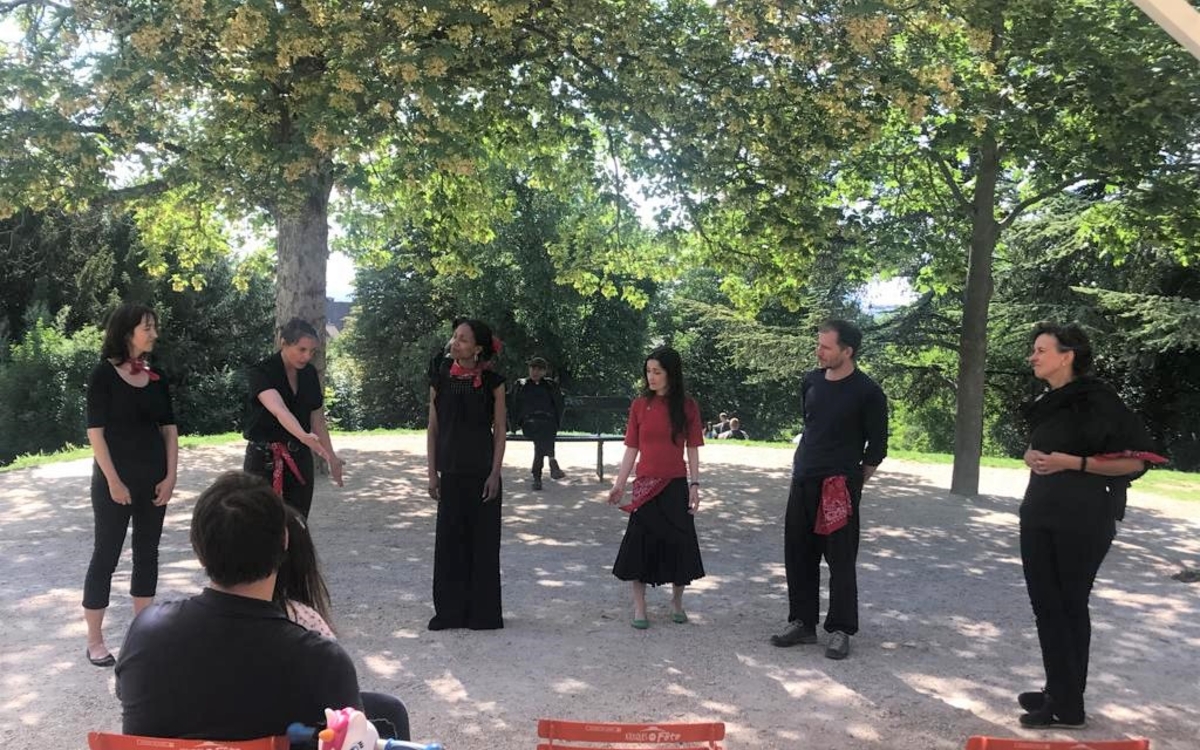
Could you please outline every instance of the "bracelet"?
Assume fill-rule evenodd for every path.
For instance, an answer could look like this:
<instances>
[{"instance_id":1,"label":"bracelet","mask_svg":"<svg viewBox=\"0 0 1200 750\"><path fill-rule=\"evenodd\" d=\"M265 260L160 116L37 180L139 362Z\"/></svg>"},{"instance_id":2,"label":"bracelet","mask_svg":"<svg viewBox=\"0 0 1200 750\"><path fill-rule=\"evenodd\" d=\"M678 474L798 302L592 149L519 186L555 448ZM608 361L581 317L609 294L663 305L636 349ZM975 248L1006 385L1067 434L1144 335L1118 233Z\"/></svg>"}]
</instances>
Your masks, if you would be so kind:
<instances>
[{"instance_id":1,"label":"bracelet","mask_svg":"<svg viewBox=\"0 0 1200 750\"><path fill-rule=\"evenodd\" d=\"M1081 460L1081 466L1080 471L1085 474L1087 470L1087 457L1082 455Z\"/></svg>"},{"instance_id":2,"label":"bracelet","mask_svg":"<svg viewBox=\"0 0 1200 750\"><path fill-rule=\"evenodd\" d=\"M700 482L698 481L691 481L688 486L696 486L696 487L700 486Z\"/></svg>"}]
</instances>

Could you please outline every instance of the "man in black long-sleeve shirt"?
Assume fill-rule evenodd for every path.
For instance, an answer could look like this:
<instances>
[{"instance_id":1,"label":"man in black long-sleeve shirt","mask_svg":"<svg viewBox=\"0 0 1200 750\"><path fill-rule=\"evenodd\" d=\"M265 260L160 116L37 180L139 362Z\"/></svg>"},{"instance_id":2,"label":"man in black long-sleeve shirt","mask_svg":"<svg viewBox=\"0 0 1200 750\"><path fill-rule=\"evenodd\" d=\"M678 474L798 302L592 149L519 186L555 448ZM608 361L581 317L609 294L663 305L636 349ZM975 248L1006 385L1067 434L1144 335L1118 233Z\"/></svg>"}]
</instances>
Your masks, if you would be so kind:
<instances>
[{"instance_id":1,"label":"man in black long-sleeve shirt","mask_svg":"<svg viewBox=\"0 0 1200 750\"><path fill-rule=\"evenodd\" d=\"M825 655L832 659L844 659L850 651L850 637L858 631L856 564L860 532L859 510L863 486L887 454L887 402L879 385L856 368L855 359L863 337L857 326L846 321L832 320L820 325L816 353L820 367L804 377L801 390L805 429L795 455L785 522L785 562L789 600L789 624L783 633L771 637L772 644L783 647L817 642L816 626L819 619L820 562L823 556L830 568L830 603L823 627L831 635ZM844 476L853 510L845 525L829 534L818 534L814 531L826 478Z\"/></svg>"}]
</instances>

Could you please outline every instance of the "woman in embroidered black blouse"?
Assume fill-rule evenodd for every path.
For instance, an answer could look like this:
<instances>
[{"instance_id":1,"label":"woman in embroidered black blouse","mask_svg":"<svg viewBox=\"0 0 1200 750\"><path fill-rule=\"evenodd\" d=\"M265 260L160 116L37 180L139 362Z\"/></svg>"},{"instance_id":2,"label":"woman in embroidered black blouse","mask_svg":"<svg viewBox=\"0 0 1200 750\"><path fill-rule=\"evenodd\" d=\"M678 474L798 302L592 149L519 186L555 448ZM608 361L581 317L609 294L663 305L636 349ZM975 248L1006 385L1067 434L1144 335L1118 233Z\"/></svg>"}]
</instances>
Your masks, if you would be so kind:
<instances>
[{"instance_id":1,"label":"woman in embroidered black blouse","mask_svg":"<svg viewBox=\"0 0 1200 750\"><path fill-rule=\"evenodd\" d=\"M1088 605L1092 584L1115 535L1115 522L1124 515L1124 488L1145 470L1145 461L1132 453L1151 450L1151 442L1140 420L1107 384L1089 375L1093 351L1086 335L1077 325L1037 324L1029 361L1035 375L1050 387L1027 408L1031 439L1024 458L1032 473L1020 510L1020 543L1024 573L1036 623L1046 677L1045 689L1019 694L1018 703L1027 711L1019 721L1029 728L1079 728L1085 724L1084 702L1091 631Z\"/></svg>"},{"instance_id":2,"label":"woman in embroidered black blouse","mask_svg":"<svg viewBox=\"0 0 1200 750\"><path fill-rule=\"evenodd\" d=\"M500 347L488 326L478 320L456 319L448 357L434 357L429 371L430 393L427 440L429 496L438 502L435 544L433 594L435 614L428 624L430 631L452 628L495 629L503 627L500 585L501 469L506 443L505 378L490 369L491 360Z\"/></svg>"},{"instance_id":3,"label":"woman in embroidered black blouse","mask_svg":"<svg viewBox=\"0 0 1200 750\"><path fill-rule=\"evenodd\" d=\"M313 452L329 462L331 477L339 487L343 484L343 463L333 450L324 414L322 389L316 368L310 363L319 345L317 331L301 318L292 318L281 330L279 351L248 369L249 398L247 403L244 436L248 441L242 469L265 478L306 520L312 504L314 476Z\"/></svg>"},{"instance_id":4,"label":"woman in embroidered black blouse","mask_svg":"<svg viewBox=\"0 0 1200 750\"><path fill-rule=\"evenodd\" d=\"M166 507L176 484L177 452L177 430L166 378L145 363L145 355L152 351L158 335L155 311L141 305L125 304L114 310L107 323L101 361L91 373L87 395L87 434L94 456L91 489L95 533L94 548L84 584L83 608L87 630L86 658L95 666L110 667L116 662L105 644L102 627L110 596L112 579L131 520L133 529L133 566L130 591L135 615L152 603L158 579L158 550Z\"/></svg>"}]
</instances>

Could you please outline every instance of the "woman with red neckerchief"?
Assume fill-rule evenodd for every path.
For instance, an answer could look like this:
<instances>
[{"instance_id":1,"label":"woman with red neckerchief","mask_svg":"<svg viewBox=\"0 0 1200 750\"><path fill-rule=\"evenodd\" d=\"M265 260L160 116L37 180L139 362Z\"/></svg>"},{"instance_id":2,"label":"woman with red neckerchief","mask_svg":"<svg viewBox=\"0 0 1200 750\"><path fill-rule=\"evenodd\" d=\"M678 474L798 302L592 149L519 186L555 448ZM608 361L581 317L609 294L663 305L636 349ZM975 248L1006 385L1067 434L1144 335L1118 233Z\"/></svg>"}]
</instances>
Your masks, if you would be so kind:
<instances>
[{"instance_id":1,"label":"woman with red neckerchief","mask_svg":"<svg viewBox=\"0 0 1200 750\"><path fill-rule=\"evenodd\" d=\"M681 625L688 620L681 598L687 585L705 575L694 520L699 504L699 446L704 445L703 428L697 403L685 394L680 354L669 347L658 347L647 356L644 368L644 394L631 404L625 438L626 451L609 497L610 504L618 504L624 495L625 485L637 459L637 468L631 502L621 507L631 514L613 570L615 577L631 582L634 605L633 628L649 628L645 598L646 585L672 584L672 621Z\"/></svg>"},{"instance_id":2,"label":"woman with red neckerchief","mask_svg":"<svg viewBox=\"0 0 1200 750\"><path fill-rule=\"evenodd\" d=\"M130 591L135 615L153 603L158 579L158 549L166 508L176 484L178 435L166 378L144 361L158 337L157 316L150 307L126 303L115 310L108 320L101 361L91 373L87 394L87 434L94 456L91 490L95 532L93 552L84 584L83 606L87 630L86 659L97 667L112 667L116 661L105 644L102 625L110 601L111 583L131 520L133 529L133 566Z\"/></svg>"},{"instance_id":3,"label":"woman with red neckerchief","mask_svg":"<svg viewBox=\"0 0 1200 750\"><path fill-rule=\"evenodd\" d=\"M503 628L500 584L501 469L506 443L505 378L492 370L492 360L502 346L485 322L469 319L456 319L448 355L435 357L429 370L430 396L427 437L428 493L438 503L434 559L433 594L435 614L428 624L430 630L461 628L480 630Z\"/></svg>"},{"instance_id":4,"label":"woman with red neckerchief","mask_svg":"<svg viewBox=\"0 0 1200 750\"><path fill-rule=\"evenodd\" d=\"M1086 726L1085 697L1091 637L1089 601L1094 580L1116 534L1116 521L1124 519L1126 490L1130 482L1145 473L1148 463L1160 463L1166 460L1152 452L1153 442L1139 417L1128 408L1110 386L1091 374L1092 348L1087 335L1077 324L1037 323L1031 336L1032 350L1028 359L1034 375L1048 386L1024 411L1030 429L1029 446L1023 458L1032 473L1020 508L1020 549L1027 588L1035 620L1046 680L1044 689L1019 694L1017 700L1026 713L1020 717L1020 725L1034 729L1074 729Z\"/></svg>"}]
</instances>

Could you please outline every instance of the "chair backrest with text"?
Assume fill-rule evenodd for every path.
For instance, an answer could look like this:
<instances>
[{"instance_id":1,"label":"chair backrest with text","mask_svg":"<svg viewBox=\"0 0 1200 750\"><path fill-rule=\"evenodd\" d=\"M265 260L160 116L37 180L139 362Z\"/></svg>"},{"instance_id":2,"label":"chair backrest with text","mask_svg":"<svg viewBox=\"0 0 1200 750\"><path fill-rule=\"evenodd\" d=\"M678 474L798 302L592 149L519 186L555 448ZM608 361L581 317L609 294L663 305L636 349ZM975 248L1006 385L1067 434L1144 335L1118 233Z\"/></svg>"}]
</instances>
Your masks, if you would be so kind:
<instances>
[{"instance_id":1,"label":"chair backrest with text","mask_svg":"<svg viewBox=\"0 0 1200 750\"><path fill-rule=\"evenodd\" d=\"M1049 741L973 736L968 739L965 750L1150 750L1150 742L1146 739L1099 740L1053 740Z\"/></svg>"},{"instance_id":2,"label":"chair backrest with text","mask_svg":"<svg viewBox=\"0 0 1200 750\"><path fill-rule=\"evenodd\" d=\"M538 723L539 750L582 750L659 748L665 750L722 750L721 740L725 738L725 726L723 722L668 723L630 723L573 721L542 719Z\"/></svg>"},{"instance_id":3,"label":"chair backrest with text","mask_svg":"<svg viewBox=\"0 0 1200 750\"><path fill-rule=\"evenodd\" d=\"M286 736L268 737L249 740L233 741L158 738L108 733L90 732L88 736L88 746L90 750L289 750L289 741Z\"/></svg>"}]
</instances>

